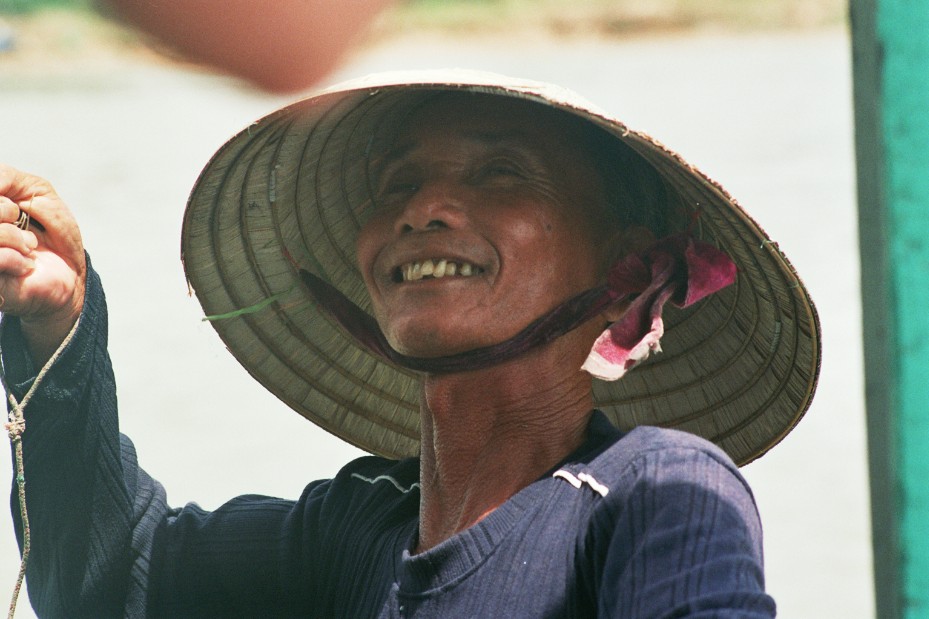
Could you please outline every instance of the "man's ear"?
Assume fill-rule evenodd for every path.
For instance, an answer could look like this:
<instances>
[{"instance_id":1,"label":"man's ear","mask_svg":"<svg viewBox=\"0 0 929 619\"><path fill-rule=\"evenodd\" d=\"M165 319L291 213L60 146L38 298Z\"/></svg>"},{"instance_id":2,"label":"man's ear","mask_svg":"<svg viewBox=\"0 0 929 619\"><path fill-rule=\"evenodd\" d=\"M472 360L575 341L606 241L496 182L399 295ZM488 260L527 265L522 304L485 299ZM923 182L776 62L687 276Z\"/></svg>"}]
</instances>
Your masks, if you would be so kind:
<instances>
[{"instance_id":1,"label":"man's ear","mask_svg":"<svg viewBox=\"0 0 929 619\"><path fill-rule=\"evenodd\" d=\"M656 242L656 237L650 229L642 226L632 226L615 232L608 245L610 249L609 264L608 270L625 256L642 252ZM628 306L628 302L624 301L612 305L603 312L602 316L607 323L612 323L622 317Z\"/></svg>"},{"instance_id":2,"label":"man's ear","mask_svg":"<svg viewBox=\"0 0 929 619\"><path fill-rule=\"evenodd\" d=\"M617 258L617 260L630 254L640 253L652 245L656 242L656 238L654 234L650 229L643 226L631 226L622 231L621 235L620 244L623 249L622 255Z\"/></svg>"},{"instance_id":3,"label":"man's ear","mask_svg":"<svg viewBox=\"0 0 929 619\"><path fill-rule=\"evenodd\" d=\"M656 242L655 234L648 228L641 226L633 226L617 230L610 235L605 246L608 250L607 258L607 271L615 264L627 255L640 253Z\"/></svg>"}]
</instances>

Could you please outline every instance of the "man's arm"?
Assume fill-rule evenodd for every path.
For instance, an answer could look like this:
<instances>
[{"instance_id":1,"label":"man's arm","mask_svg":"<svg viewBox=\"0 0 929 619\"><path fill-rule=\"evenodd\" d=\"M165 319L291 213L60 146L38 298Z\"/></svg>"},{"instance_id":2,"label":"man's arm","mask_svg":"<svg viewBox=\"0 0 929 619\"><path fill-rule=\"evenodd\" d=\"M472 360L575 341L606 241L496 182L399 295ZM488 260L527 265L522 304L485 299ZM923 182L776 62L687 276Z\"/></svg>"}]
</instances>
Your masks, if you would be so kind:
<instances>
[{"instance_id":1,"label":"man's arm","mask_svg":"<svg viewBox=\"0 0 929 619\"><path fill-rule=\"evenodd\" d=\"M107 351L106 312L102 289L95 273L88 269L86 298L77 331L35 391L24 411L26 427L22 436L27 506L31 532L31 550L27 571L30 599L40 616L57 617L143 615L146 602L146 575L154 530L168 511L163 488L139 469L131 442L118 434L115 385ZM30 359L18 318L5 314L2 334L3 366L7 384L19 402L35 382L37 369ZM24 543L15 487L11 501L18 541Z\"/></svg>"},{"instance_id":2,"label":"man's arm","mask_svg":"<svg viewBox=\"0 0 929 619\"><path fill-rule=\"evenodd\" d=\"M775 602L765 593L760 520L750 491L732 463L720 451L689 447L655 449L645 454L627 470L622 484L624 491L613 496L611 507L595 519L610 541L600 581L598 617L660 617L769 619L775 616Z\"/></svg>"},{"instance_id":3,"label":"man's arm","mask_svg":"<svg viewBox=\"0 0 929 619\"><path fill-rule=\"evenodd\" d=\"M19 403L36 383L38 373L81 316L77 330L37 386L23 412L26 424L22 437L26 498L31 530L31 552L27 569L30 598L42 616L117 616L145 609L145 594L139 574L151 552L151 532L167 511L162 488L137 467L131 443L118 433L115 384L107 350L107 319L103 289L87 261L76 220L46 180L0 165L0 293L2 300L2 360L5 383ZM16 492L11 499L19 543L24 541ZM31 217L27 230L14 225L21 210Z\"/></svg>"}]
</instances>

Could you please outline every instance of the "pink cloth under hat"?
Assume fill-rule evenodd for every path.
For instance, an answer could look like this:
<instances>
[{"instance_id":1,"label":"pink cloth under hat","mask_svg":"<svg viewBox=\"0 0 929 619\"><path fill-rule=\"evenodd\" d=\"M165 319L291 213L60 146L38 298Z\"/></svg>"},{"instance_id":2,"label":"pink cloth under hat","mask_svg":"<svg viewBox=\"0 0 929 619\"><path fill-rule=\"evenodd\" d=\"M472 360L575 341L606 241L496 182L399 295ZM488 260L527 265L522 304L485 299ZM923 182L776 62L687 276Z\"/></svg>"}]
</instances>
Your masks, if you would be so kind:
<instances>
[{"instance_id":1,"label":"pink cloth under hat","mask_svg":"<svg viewBox=\"0 0 929 619\"><path fill-rule=\"evenodd\" d=\"M654 352L660 352L660 340L664 333L662 314L666 302L670 301L678 307L684 308L733 283L736 277L736 266L724 253L685 234L678 234L664 239L640 254L631 254L617 264L610 272L608 278L608 289L618 298L634 297L622 318L607 328L595 342L590 354L582 368L601 380L613 381L620 378Z\"/></svg>"}]
</instances>

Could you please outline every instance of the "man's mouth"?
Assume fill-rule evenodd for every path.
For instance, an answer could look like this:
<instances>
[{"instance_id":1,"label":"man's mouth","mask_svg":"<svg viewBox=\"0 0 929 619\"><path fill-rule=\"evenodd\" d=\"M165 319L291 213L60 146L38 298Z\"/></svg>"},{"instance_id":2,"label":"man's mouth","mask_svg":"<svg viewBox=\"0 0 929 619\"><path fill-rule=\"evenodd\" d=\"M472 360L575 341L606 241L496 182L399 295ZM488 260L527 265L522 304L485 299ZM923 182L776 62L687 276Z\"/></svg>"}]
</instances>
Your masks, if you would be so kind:
<instances>
[{"instance_id":1,"label":"man's mouth","mask_svg":"<svg viewBox=\"0 0 929 619\"><path fill-rule=\"evenodd\" d=\"M452 260L444 259L430 259L403 264L395 269L393 280L398 283L403 282L417 281L428 278L459 277L471 277L483 273L483 269L470 263Z\"/></svg>"}]
</instances>

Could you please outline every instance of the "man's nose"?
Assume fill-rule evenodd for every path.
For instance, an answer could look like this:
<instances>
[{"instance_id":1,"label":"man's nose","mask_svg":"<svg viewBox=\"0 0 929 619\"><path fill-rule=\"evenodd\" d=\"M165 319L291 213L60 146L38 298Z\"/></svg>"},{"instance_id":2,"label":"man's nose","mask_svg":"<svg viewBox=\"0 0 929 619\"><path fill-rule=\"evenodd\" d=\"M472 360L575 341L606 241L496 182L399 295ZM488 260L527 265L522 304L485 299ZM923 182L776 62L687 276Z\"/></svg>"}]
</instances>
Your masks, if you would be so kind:
<instances>
[{"instance_id":1,"label":"man's nose","mask_svg":"<svg viewBox=\"0 0 929 619\"><path fill-rule=\"evenodd\" d=\"M466 198L464 188L452 179L436 178L422 181L411 194L395 222L396 231L401 234L416 231L424 231L445 228L458 228L466 218L464 202Z\"/></svg>"}]
</instances>

